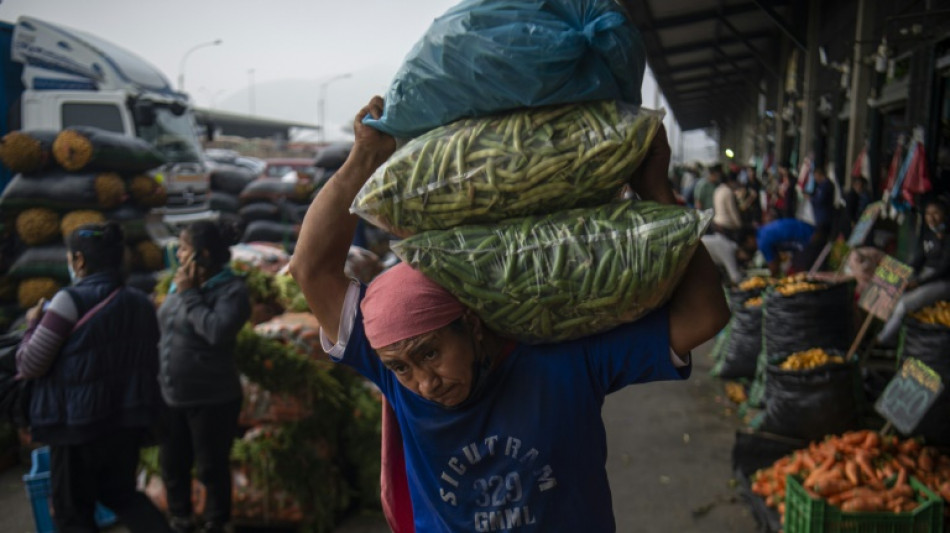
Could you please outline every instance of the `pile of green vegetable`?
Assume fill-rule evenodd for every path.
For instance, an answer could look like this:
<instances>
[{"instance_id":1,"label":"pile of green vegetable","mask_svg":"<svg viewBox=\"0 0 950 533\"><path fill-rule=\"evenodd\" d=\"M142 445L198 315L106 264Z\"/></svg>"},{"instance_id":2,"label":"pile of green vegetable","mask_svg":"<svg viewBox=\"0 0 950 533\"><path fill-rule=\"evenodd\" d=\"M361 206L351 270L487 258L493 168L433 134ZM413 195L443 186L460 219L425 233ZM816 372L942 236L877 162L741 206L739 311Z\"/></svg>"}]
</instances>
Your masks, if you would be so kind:
<instances>
[{"instance_id":1,"label":"pile of green vegetable","mask_svg":"<svg viewBox=\"0 0 950 533\"><path fill-rule=\"evenodd\" d=\"M597 101L550 107L536 108L483 118L463 119L427 132L401 147L367 182L353 202L352 211L397 235L405 236L420 231L451 228L458 225L491 222L513 217L606 203L612 199L644 158L662 119L662 113L628 107L613 101Z\"/></svg>"},{"instance_id":2,"label":"pile of green vegetable","mask_svg":"<svg viewBox=\"0 0 950 533\"><path fill-rule=\"evenodd\" d=\"M590 335L636 319L662 304L671 295L712 215L687 208L648 202L623 201L594 208L583 208L544 215L507 220L494 225L462 226L448 230L424 232L397 243L392 248L401 258L455 295L462 303L476 311L487 326L500 333L531 343L561 341Z\"/></svg>"}]
</instances>

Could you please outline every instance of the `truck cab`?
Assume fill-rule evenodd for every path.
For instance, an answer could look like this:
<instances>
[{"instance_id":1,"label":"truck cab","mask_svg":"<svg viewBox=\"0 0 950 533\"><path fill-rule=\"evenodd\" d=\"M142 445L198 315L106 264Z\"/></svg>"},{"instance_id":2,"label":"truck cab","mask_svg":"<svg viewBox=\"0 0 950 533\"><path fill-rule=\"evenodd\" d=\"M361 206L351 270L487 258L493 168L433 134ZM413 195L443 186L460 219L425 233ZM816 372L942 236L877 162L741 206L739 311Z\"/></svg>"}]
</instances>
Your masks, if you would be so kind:
<instances>
[{"instance_id":1,"label":"truck cab","mask_svg":"<svg viewBox=\"0 0 950 533\"><path fill-rule=\"evenodd\" d=\"M3 65L4 80L0 103L7 115L0 125L3 133L16 129L31 130L60 130L78 125L91 126L144 139L165 156L167 163L151 172L166 188L169 197L166 206L153 211L150 218L161 220L168 228L151 227L159 241L167 236L162 232L201 219L212 218L216 215L209 210L210 188L208 169L204 165L191 104L187 95L173 90L168 81L158 70L134 54L90 34L24 16L14 25L0 23L0 61ZM19 71L19 85L7 77Z\"/></svg>"}]
</instances>

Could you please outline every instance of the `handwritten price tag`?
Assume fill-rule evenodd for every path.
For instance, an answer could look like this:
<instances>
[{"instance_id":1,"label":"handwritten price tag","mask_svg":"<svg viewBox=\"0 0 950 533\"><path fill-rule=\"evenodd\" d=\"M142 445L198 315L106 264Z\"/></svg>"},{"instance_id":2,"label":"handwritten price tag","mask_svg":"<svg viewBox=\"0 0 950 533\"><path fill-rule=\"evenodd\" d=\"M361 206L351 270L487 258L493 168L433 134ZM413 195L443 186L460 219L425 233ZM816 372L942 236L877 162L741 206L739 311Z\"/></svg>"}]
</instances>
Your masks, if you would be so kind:
<instances>
[{"instance_id":1,"label":"handwritten price tag","mask_svg":"<svg viewBox=\"0 0 950 533\"><path fill-rule=\"evenodd\" d=\"M892 423L897 430L906 435L910 434L919 423L942 391L944 386L939 375L932 369L917 359L909 358L904 361L900 370L889 383L875 405L875 409L885 418Z\"/></svg>"}]
</instances>

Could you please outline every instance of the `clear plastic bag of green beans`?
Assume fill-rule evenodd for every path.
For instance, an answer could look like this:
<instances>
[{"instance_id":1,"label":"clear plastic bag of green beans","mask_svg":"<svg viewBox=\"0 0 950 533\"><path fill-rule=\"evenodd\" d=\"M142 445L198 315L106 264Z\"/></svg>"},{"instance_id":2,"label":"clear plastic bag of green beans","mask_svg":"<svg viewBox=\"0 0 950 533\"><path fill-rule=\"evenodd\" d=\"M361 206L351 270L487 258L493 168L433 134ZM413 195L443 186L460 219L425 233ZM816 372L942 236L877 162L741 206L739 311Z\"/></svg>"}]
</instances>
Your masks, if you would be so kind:
<instances>
[{"instance_id":1,"label":"clear plastic bag of green beans","mask_svg":"<svg viewBox=\"0 0 950 533\"><path fill-rule=\"evenodd\" d=\"M601 204L611 201L644 158L663 117L664 112L644 109L609 100L530 109L482 118L463 119L427 132L404 145L368 180L354 200L351 211L398 236L407 236L421 231L452 228L459 225L491 222L515 217Z\"/></svg>"},{"instance_id":2,"label":"clear plastic bag of green beans","mask_svg":"<svg viewBox=\"0 0 950 533\"><path fill-rule=\"evenodd\" d=\"M393 244L393 250L402 259L454 294L462 303L476 311L488 327L501 334L529 343L555 342L577 338L607 330L640 317L663 304L672 294L713 214L677 206L629 200L591 208L580 208L551 214L512 219L489 225L472 225L420 233Z\"/></svg>"}]
</instances>

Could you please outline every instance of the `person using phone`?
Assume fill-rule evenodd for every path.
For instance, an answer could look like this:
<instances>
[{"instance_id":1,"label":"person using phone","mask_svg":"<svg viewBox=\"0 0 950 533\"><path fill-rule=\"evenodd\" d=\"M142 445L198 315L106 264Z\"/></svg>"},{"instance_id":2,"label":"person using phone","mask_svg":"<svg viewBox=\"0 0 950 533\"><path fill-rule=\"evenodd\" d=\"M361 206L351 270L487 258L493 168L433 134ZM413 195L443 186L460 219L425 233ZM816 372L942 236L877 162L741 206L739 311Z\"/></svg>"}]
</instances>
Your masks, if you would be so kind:
<instances>
[{"instance_id":1,"label":"person using phone","mask_svg":"<svg viewBox=\"0 0 950 533\"><path fill-rule=\"evenodd\" d=\"M168 407L160 453L162 477L165 484L172 528L179 533L190 533L200 527L203 532L213 533L224 531L231 515L231 496L230 449L237 432L238 418L242 401L242 391L234 356L237 335L251 314L248 292L243 278L236 276L229 267L231 245L237 238L236 228L209 221L199 221L180 232L180 245L176 255L180 264L174 276L172 286L158 313L162 333L160 347L160 382L162 395ZM201 525L194 515L191 502L192 466L207 490L207 501Z\"/></svg>"}]
</instances>

